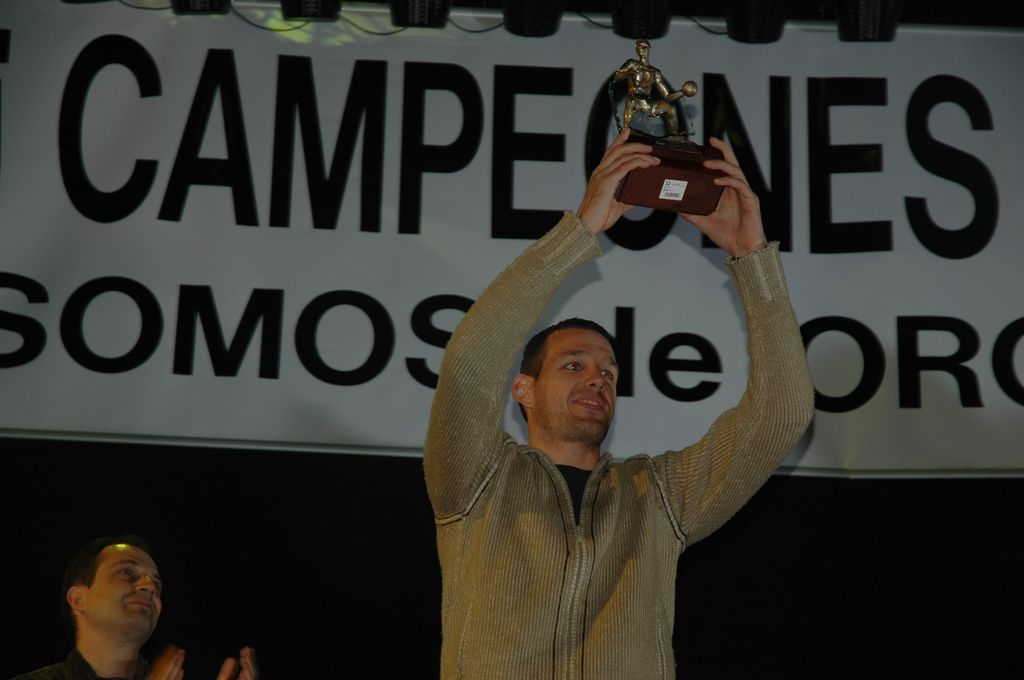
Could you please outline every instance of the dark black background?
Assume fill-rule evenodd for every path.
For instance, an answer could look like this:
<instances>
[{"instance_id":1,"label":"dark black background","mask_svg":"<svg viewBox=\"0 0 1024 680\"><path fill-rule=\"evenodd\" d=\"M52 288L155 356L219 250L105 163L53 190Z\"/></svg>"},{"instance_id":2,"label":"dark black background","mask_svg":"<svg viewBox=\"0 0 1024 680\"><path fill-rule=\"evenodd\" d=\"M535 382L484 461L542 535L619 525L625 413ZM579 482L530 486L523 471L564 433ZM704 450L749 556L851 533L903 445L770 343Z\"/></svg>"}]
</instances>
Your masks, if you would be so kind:
<instances>
[{"instance_id":1,"label":"dark black background","mask_svg":"<svg viewBox=\"0 0 1024 680\"><path fill-rule=\"evenodd\" d=\"M63 567L75 548L95 535L134 530L151 539L166 586L164 616L147 652L171 641L188 649L188 678L212 680L221 659L246 643L257 647L265 678L435 678L439 664L441 582L420 459L0 438L4 473L0 494L5 532L2 566L6 627L0 657L0 678L60 659L68 649L58 621L59 584ZM675 640L681 678L827 677L1018 677L1024 662L1019 650L1024 566L1020 522L1024 515L1024 479L861 480L776 476L720 531L685 552L680 562ZM962 676L953 671L966 663L975 670Z\"/></svg>"}]
</instances>

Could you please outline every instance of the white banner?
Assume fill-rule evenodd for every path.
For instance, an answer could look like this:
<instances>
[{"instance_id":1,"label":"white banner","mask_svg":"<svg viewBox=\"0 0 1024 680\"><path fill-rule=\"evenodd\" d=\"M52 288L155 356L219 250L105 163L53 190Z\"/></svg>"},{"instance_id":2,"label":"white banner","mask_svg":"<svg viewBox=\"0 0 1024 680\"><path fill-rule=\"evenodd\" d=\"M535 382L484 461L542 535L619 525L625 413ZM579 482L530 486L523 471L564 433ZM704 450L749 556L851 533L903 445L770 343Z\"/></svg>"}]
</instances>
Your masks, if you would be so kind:
<instances>
[{"instance_id":1,"label":"white banner","mask_svg":"<svg viewBox=\"0 0 1024 680\"><path fill-rule=\"evenodd\" d=\"M345 5L341 22L285 24L271 5L241 4L232 15L184 17L112 3L6 0L0 14L0 433L29 436L138 438L155 441L418 454L444 341L483 286L566 209L576 209L587 175L587 148L602 150L612 130L604 82L633 52L633 42L568 13L555 37L525 40L500 29L473 33L501 21L499 14L455 12L447 29L393 31L387 10ZM686 111L698 140L717 133L730 139L762 200L771 239L779 239L819 398L815 423L786 466L805 473L1007 473L1024 471L1024 316L1018 260L1024 248L1023 32L901 27L893 43L841 43L830 24L789 24L777 44L743 45L678 18L650 55L674 85L692 78L702 87ZM743 393L747 364L743 323L719 250L704 246L688 223L641 211L602 240L606 255L580 270L555 301L546 320L583 315L604 324L616 337L625 380L608 448L619 456L686 446ZM525 436L510 405L507 427Z\"/></svg>"}]
</instances>

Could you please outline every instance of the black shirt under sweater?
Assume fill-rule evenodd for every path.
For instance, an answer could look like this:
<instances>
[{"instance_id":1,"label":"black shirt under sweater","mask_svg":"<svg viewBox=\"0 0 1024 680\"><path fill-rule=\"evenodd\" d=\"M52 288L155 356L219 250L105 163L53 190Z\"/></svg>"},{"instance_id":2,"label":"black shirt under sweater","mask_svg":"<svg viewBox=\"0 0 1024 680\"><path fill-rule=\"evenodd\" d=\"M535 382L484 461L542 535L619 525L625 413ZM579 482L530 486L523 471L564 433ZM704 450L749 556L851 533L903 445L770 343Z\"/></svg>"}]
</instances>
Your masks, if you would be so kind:
<instances>
[{"instance_id":1,"label":"black shirt under sweater","mask_svg":"<svg viewBox=\"0 0 1024 680\"><path fill-rule=\"evenodd\" d=\"M582 500L584 489L591 472L590 470L586 470L566 465L556 465L566 482L569 489L572 500L575 521L579 525L581 510Z\"/></svg>"}]
</instances>

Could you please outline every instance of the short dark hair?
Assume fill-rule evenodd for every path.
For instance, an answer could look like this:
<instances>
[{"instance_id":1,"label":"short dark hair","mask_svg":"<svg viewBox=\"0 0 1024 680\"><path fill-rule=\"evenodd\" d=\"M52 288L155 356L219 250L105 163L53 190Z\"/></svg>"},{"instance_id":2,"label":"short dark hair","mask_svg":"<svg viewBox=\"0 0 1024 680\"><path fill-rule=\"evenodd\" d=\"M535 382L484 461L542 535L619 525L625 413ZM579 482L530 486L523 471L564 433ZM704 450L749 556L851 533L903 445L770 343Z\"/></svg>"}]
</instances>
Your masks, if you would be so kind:
<instances>
[{"instance_id":1,"label":"short dark hair","mask_svg":"<svg viewBox=\"0 0 1024 680\"><path fill-rule=\"evenodd\" d=\"M127 544L146 552L152 559L153 553L148 541L135 534L123 534L118 536L102 537L91 540L79 549L70 560L64 574L60 596L61 611L66 633L73 645L76 641L77 625L69 603L67 601L66 594L71 587L78 585L92 586L97 572L99 555L107 547L113 545Z\"/></svg>"},{"instance_id":2,"label":"short dark hair","mask_svg":"<svg viewBox=\"0 0 1024 680\"><path fill-rule=\"evenodd\" d=\"M561 321L547 327L531 337L524 348L519 372L535 378L539 377L545 359L546 343L549 336L557 331L565 329L578 329L594 331L601 335L614 347L614 338L602 325L590 320L577 317L573 317ZM525 409L519 404L519 408L524 420L528 419Z\"/></svg>"}]
</instances>

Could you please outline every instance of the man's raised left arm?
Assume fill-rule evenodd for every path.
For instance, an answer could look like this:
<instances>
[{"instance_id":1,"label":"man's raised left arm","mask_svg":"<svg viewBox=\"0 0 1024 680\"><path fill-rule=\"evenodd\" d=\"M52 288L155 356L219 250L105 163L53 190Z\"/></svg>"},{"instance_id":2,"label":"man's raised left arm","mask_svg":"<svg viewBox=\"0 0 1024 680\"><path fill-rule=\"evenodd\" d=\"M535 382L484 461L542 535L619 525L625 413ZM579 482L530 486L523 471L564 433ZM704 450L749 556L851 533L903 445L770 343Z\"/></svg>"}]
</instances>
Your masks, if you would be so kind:
<instances>
[{"instance_id":1,"label":"man's raised left arm","mask_svg":"<svg viewBox=\"0 0 1024 680\"><path fill-rule=\"evenodd\" d=\"M813 386L796 317L792 309L777 244L766 244L757 196L748 185L730 147L713 137L710 144L722 151L725 159L705 161L706 168L722 171L726 175L715 180L724 190L719 205L709 216L681 215L731 256L726 260L746 315L750 363L747 387L739 403L718 417L702 440L682 451L669 452L655 458L655 465L667 488L670 509L689 545L711 533L740 509L777 468L808 427L814 412Z\"/></svg>"}]
</instances>

